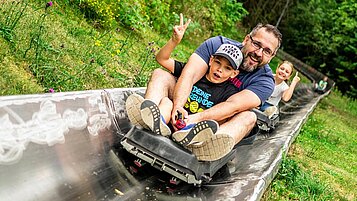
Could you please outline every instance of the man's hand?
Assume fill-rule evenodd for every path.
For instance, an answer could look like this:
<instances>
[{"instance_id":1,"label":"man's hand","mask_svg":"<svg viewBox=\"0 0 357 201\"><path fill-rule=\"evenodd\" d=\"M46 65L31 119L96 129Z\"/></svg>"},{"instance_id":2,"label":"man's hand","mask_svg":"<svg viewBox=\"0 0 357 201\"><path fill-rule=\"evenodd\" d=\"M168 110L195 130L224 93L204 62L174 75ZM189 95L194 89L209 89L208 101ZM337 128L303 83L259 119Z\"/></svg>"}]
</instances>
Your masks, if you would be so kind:
<instances>
[{"instance_id":1,"label":"man's hand","mask_svg":"<svg viewBox=\"0 0 357 201\"><path fill-rule=\"evenodd\" d=\"M186 23L184 25L183 22L183 15L184 14L180 13L180 24L173 27L173 30L172 41L176 43L177 44L179 44L180 43L187 28L191 21L191 19L188 19Z\"/></svg>"}]
</instances>

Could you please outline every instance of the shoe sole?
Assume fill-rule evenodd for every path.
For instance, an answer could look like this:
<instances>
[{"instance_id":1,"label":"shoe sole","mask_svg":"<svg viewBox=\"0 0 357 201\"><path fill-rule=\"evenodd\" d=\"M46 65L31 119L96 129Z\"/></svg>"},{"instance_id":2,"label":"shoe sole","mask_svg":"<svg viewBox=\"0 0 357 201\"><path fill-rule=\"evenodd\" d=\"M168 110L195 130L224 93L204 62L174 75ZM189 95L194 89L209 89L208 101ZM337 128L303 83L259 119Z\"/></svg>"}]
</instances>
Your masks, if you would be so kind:
<instances>
[{"instance_id":1,"label":"shoe sole","mask_svg":"<svg viewBox=\"0 0 357 201\"><path fill-rule=\"evenodd\" d=\"M172 139L178 143L183 146L187 146L188 145L192 142L201 142L209 138L217 132L219 126L217 122L213 120L206 120L204 121L198 122L195 126L190 129L177 131L176 132L172 134Z\"/></svg>"},{"instance_id":2,"label":"shoe sole","mask_svg":"<svg viewBox=\"0 0 357 201\"><path fill-rule=\"evenodd\" d=\"M230 135L224 134L215 134L208 139L201 143L188 145L187 148L188 149L196 156L199 161L213 161L221 159L231 151L235 145L234 140Z\"/></svg>"},{"instance_id":3,"label":"shoe sole","mask_svg":"<svg viewBox=\"0 0 357 201\"><path fill-rule=\"evenodd\" d=\"M139 95L134 93L127 98L125 105L127 113L129 120L132 124L136 126L140 126L144 128L148 129L150 128L146 125L141 116L140 107L140 106L144 100L144 98L143 97Z\"/></svg>"},{"instance_id":4,"label":"shoe sole","mask_svg":"<svg viewBox=\"0 0 357 201\"><path fill-rule=\"evenodd\" d=\"M171 131L170 129L161 119L160 111L158 107L155 103L150 100L144 100L141 105L140 107L141 111L141 116L144 122L150 129L152 131L156 134L160 135L167 136L171 135Z\"/></svg>"}]
</instances>

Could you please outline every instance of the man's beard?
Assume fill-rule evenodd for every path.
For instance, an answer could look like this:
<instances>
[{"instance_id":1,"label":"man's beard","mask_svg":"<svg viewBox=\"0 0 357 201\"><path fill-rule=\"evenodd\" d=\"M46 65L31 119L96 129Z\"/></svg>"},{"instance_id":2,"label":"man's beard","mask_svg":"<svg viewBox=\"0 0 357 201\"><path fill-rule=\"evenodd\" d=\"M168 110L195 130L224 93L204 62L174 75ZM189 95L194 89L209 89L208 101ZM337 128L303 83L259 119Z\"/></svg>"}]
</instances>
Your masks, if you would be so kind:
<instances>
[{"instance_id":1,"label":"man's beard","mask_svg":"<svg viewBox=\"0 0 357 201\"><path fill-rule=\"evenodd\" d=\"M262 57L260 57L253 52L249 52L248 54L244 56L244 59L241 67L240 68L240 69L245 71L247 72L251 72L255 70L257 68L265 64L262 63ZM254 65L249 65L248 57L251 57L257 61L258 63Z\"/></svg>"}]
</instances>

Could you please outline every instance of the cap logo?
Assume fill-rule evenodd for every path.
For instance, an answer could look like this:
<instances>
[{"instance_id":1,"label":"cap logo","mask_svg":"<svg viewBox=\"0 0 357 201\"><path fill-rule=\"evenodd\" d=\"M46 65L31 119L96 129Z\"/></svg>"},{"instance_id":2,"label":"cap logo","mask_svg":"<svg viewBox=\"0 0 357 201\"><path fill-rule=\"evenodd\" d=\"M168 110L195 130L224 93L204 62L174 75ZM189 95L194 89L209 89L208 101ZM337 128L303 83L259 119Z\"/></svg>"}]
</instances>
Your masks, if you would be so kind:
<instances>
[{"instance_id":1,"label":"cap logo","mask_svg":"<svg viewBox=\"0 0 357 201\"><path fill-rule=\"evenodd\" d=\"M240 55L240 51L238 47L231 45L227 45L221 50L224 51L233 58L233 59L238 60Z\"/></svg>"},{"instance_id":2,"label":"cap logo","mask_svg":"<svg viewBox=\"0 0 357 201\"><path fill-rule=\"evenodd\" d=\"M217 55L225 57L229 61L233 68L238 69L243 59L243 55L241 51L237 46L230 44L222 44L218 49L213 55Z\"/></svg>"}]
</instances>

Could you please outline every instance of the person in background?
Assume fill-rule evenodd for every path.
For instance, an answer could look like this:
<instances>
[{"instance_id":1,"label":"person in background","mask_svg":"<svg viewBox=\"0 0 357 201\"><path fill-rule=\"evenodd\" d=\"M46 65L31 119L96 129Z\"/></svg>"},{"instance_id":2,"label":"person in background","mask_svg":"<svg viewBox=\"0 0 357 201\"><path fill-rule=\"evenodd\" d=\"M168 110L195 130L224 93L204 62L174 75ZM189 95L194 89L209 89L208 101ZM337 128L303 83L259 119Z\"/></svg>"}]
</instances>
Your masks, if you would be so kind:
<instances>
[{"instance_id":1,"label":"person in background","mask_svg":"<svg viewBox=\"0 0 357 201\"><path fill-rule=\"evenodd\" d=\"M277 113L277 107L281 99L286 102L290 100L297 84L300 80L298 76L298 72L296 72L296 73L290 85L290 87L286 82L291 76L293 72L294 68L292 63L288 61L283 61L283 62L279 64L276 70L276 74L272 75L274 76L275 85L274 90L272 94L268 99L259 109L265 113L269 118L273 115Z\"/></svg>"},{"instance_id":2,"label":"person in background","mask_svg":"<svg viewBox=\"0 0 357 201\"><path fill-rule=\"evenodd\" d=\"M326 89L328 82L327 83L328 77L326 76L324 76L322 80L319 81L319 83L315 83L315 91L317 91L319 93L324 93Z\"/></svg>"}]
</instances>

